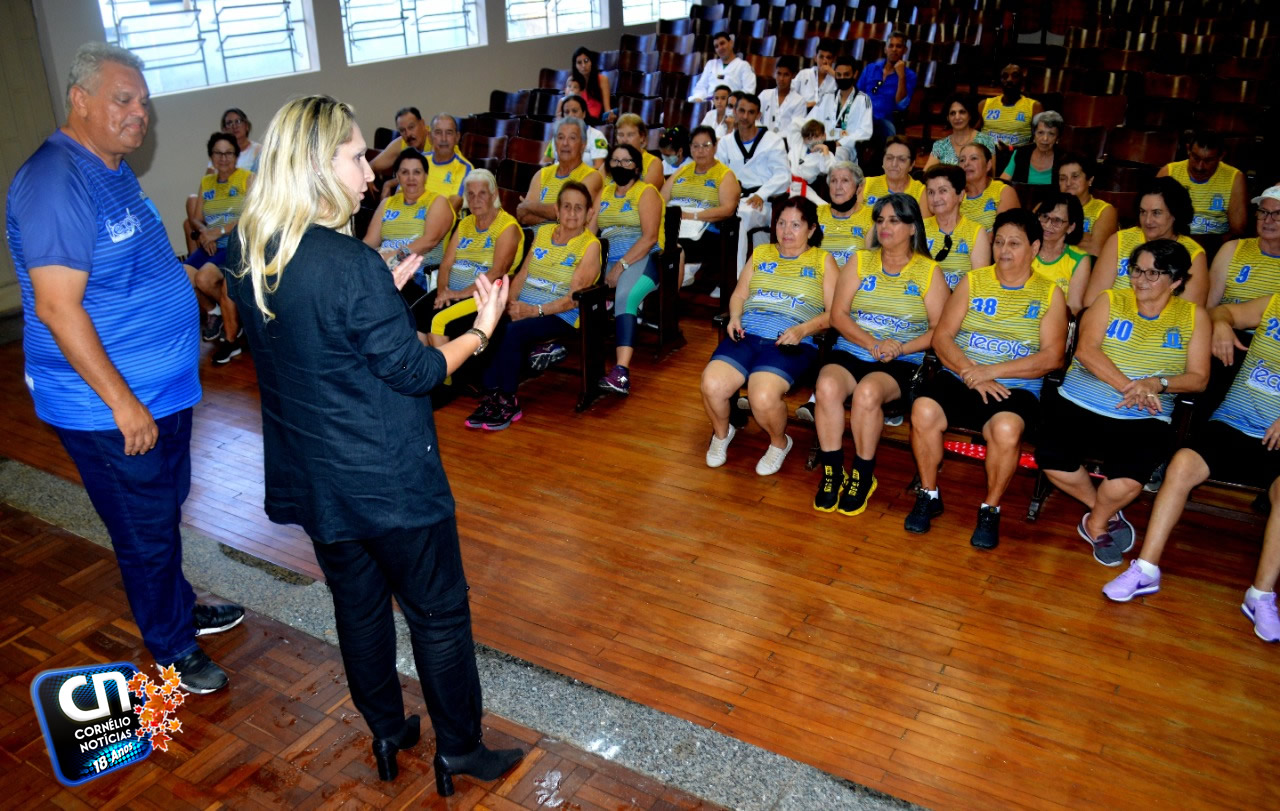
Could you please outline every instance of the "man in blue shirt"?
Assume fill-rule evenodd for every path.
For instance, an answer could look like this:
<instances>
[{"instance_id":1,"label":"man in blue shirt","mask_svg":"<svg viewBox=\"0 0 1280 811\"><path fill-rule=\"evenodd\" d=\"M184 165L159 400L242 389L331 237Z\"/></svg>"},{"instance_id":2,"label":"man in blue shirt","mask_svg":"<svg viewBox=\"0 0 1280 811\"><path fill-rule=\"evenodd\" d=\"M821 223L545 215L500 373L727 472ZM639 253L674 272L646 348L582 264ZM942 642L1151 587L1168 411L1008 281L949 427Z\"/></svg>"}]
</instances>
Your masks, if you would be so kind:
<instances>
[{"instance_id":1,"label":"man in blue shirt","mask_svg":"<svg viewBox=\"0 0 1280 811\"><path fill-rule=\"evenodd\" d=\"M21 289L24 312L25 374L39 417L56 429L111 537L135 622L156 662L179 670L183 689L206 694L227 685L227 675L200 650L194 637L229 629L244 618L240 606L199 606L181 568L180 509L189 489L191 413L202 394L198 379L199 319L194 292L169 242L159 215L123 158L143 144L149 125L149 96L140 61L126 50L91 42L76 52L67 93L68 119L20 168L8 191L6 231Z\"/></svg>"},{"instance_id":2,"label":"man in blue shirt","mask_svg":"<svg viewBox=\"0 0 1280 811\"><path fill-rule=\"evenodd\" d=\"M916 72L907 68L904 60L908 47L908 40L904 33L894 32L889 35L886 41L883 58L867 66L858 81L857 88L868 95L871 99L876 140L881 142L897 132L893 117L908 107L917 82Z\"/></svg>"}]
</instances>

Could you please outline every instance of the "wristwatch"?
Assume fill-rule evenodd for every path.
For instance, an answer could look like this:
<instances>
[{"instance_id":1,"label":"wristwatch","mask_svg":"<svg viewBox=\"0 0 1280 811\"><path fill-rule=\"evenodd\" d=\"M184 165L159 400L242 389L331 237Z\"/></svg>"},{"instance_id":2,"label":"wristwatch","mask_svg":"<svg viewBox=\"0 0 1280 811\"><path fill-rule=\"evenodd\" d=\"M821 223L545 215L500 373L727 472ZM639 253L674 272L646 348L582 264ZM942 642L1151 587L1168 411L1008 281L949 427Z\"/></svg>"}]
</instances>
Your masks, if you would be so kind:
<instances>
[{"instance_id":1,"label":"wristwatch","mask_svg":"<svg viewBox=\"0 0 1280 811\"><path fill-rule=\"evenodd\" d=\"M479 340L479 347L473 352L473 356L477 356L485 351L489 343L489 337L481 330L479 328L473 327L464 334L474 334Z\"/></svg>"},{"instance_id":2,"label":"wristwatch","mask_svg":"<svg viewBox=\"0 0 1280 811\"><path fill-rule=\"evenodd\" d=\"M1161 386L1160 393L1166 393L1168 389L1169 383L1169 379L1163 376L1157 377L1157 379Z\"/></svg>"},{"instance_id":3,"label":"wristwatch","mask_svg":"<svg viewBox=\"0 0 1280 811\"><path fill-rule=\"evenodd\" d=\"M630 266L628 263L623 260L619 260L618 264L620 265L624 273L628 271Z\"/></svg>"},{"instance_id":4,"label":"wristwatch","mask_svg":"<svg viewBox=\"0 0 1280 811\"><path fill-rule=\"evenodd\" d=\"M538 316L543 318L544 314L543 309L543 305L538 303L537 308Z\"/></svg>"}]
</instances>

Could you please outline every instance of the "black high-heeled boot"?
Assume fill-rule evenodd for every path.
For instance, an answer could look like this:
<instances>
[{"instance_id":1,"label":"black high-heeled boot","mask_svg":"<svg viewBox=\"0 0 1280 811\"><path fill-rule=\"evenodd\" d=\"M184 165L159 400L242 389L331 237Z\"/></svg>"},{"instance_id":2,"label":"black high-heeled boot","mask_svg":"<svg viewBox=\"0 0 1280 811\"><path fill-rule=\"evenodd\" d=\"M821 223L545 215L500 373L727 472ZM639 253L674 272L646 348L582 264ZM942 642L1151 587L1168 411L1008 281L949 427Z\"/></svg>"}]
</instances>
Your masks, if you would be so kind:
<instances>
[{"instance_id":1,"label":"black high-heeled boot","mask_svg":"<svg viewBox=\"0 0 1280 811\"><path fill-rule=\"evenodd\" d=\"M459 774L465 774L487 782L498 778L524 757L524 751L519 749L489 750L482 743L472 753L450 756L436 753L433 763L438 794L444 798L453 795L455 790L452 777Z\"/></svg>"},{"instance_id":2,"label":"black high-heeled boot","mask_svg":"<svg viewBox=\"0 0 1280 811\"><path fill-rule=\"evenodd\" d=\"M397 752L401 750L413 747L418 741L420 737L420 718L417 714L406 718L402 730L397 736L386 738L375 739L372 744L372 748L380 781L393 781L398 774Z\"/></svg>"}]
</instances>

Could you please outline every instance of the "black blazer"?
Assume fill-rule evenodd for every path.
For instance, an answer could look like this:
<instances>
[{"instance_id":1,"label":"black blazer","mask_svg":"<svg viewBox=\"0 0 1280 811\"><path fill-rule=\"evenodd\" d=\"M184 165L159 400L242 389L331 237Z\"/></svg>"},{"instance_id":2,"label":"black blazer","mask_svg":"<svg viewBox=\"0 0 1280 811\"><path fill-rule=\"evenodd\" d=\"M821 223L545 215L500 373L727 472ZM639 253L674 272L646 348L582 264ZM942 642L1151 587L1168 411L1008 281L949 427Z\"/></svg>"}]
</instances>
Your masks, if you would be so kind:
<instances>
[{"instance_id":1,"label":"black blazer","mask_svg":"<svg viewBox=\"0 0 1280 811\"><path fill-rule=\"evenodd\" d=\"M315 225L306 232L268 303L276 317L268 322L257 308L249 275L239 278L234 273L241 263L238 239L230 239L225 274L231 299L236 303L254 358L261 397L267 515L273 522L299 524L317 542L372 539L397 529L426 527L453 516L454 504L438 452L429 391L447 375L444 355L419 343L413 318L398 294L386 265L376 252L358 240Z\"/></svg>"}]
</instances>

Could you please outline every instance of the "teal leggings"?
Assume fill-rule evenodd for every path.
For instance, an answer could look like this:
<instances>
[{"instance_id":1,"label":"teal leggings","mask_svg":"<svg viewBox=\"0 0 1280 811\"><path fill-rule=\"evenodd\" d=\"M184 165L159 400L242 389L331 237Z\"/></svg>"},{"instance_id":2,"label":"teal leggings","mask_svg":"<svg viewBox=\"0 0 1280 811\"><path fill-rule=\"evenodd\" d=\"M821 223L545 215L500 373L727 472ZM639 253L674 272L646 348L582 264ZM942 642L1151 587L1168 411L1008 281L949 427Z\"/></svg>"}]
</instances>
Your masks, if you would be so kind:
<instances>
[{"instance_id":1,"label":"teal leggings","mask_svg":"<svg viewBox=\"0 0 1280 811\"><path fill-rule=\"evenodd\" d=\"M654 256L650 254L630 266L621 276L618 282L615 295L616 344L621 347L630 347L634 345L634 337L638 310L645 297L655 290L658 284L658 272Z\"/></svg>"}]
</instances>

